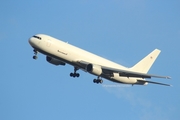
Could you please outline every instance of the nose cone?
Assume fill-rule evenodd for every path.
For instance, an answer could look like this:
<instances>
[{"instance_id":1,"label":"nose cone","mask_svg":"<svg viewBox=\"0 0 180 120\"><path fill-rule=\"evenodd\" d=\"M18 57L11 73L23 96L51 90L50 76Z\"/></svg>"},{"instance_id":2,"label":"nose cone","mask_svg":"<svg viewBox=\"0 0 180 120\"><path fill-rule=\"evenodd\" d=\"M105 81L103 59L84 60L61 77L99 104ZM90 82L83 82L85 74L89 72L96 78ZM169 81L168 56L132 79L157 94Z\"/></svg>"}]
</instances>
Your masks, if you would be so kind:
<instances>
[{"instance_id":1,"label":"nose cone","mask_svg":"<svg viewBox=\"0 0 180 120\"><path fill-rule=\"evenodd\" d=\"M39 43L39 42L36 38L32 37L29 39L29 44L33 47L37 47Z\"/></svg>"},{"instance_id":2,"label":"nose cone","mask_svg":"<svg viewBox=\"0 0 180 120\"><path fill-rule=\"evenodd\" d=\"M32 37L30 38L29 39L29 44L32 46L34 46L34 41Z\"/></svg>"}]
</instances>

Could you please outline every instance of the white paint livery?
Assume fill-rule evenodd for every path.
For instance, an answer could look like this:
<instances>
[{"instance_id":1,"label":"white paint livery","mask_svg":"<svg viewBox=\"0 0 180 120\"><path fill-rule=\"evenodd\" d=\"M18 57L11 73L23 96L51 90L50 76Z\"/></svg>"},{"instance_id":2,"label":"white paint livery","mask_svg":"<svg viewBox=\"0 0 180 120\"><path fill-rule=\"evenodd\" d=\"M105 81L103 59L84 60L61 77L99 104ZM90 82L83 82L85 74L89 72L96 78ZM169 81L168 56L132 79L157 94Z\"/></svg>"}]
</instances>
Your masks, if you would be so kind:
<instances>
[{"instance_id":1,"label":"white paint livery","mask_svg":"<svg viewBox=\"0 0 180 120\"><path fill-rule=\"evenodd\" d=\"M47 35L42 34L38 34L30 38L29 41L30 45L34 48L34 53L36 54L32 57L37 60L37 53L39 52L47 56L46 59L49 63L56 65L65 65L66 63L71 65L74 66L74 73L70 73L71 78L72 77L79 77L79 73L75 72L80 69L82 70L90 73L97 76L97 77L98 78L93 80L94 83L101 83L104 81L100 78L104 78L109 80L115 82L126 84L130 84L135 85L133 84L142 85L146 85L149 83L157 84L161 85L170 86L169 84L160 83L156 82L148 81L144 78L152 78L150 77L163 78L170 79L170 77L166 76L160 76L147 74L147 73L160 53L160 50L156 49L131 68L128 68L101 57L89 52L74 46L62 41Z\"/></svg>"}]
</instances>

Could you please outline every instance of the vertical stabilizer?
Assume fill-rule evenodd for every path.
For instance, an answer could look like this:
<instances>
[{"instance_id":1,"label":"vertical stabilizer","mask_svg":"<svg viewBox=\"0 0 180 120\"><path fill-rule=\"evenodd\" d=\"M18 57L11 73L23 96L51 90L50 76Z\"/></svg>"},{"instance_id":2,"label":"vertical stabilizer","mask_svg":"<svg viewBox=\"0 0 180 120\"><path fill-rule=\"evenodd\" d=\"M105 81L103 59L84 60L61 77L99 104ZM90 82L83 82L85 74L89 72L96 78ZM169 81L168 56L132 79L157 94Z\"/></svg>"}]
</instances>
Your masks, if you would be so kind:
<instances>
[{"instance_id":1,"label":"vertical stabilizer","mask_svg":"<svg viewBox=\"0 0 180 120\"><path fill-rule=\"evenodd\" d=\"M161 51L157 49L156 49L153 51L148 55L136 64L131 68L130 69L134 71L143 73L147 73L153 64L160 53Z\"/></svg>"}]
</instances>

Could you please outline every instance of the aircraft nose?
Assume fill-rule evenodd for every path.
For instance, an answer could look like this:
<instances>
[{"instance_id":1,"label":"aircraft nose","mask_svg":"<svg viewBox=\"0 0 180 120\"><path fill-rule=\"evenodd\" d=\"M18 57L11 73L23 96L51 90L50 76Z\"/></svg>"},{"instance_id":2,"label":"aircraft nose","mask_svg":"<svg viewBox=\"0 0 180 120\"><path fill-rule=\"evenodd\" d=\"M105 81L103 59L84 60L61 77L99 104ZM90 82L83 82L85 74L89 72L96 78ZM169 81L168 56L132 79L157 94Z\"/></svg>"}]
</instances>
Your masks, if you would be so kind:
<instances>
[{"instance_id":1,"label":"aircraft nose","mask_svg":"<svg viewBox=\"0 0 180 120\"><path fill-rule=\"evenodd\" d=\"M29 43L31 46L35 46L36 44L36 40L32 37L30 38L29 39Z\"/></svg>"},{"instance_id":2,"label":"aircraft nose","mask_svg":"<svg viewBox=\"0 0 180 120\"><path fill-rule=\"evenodd\" d=\"M32 37L30 38L29 39L29 44L32 45L33 41Z\"/></svg>"}]
</instances>

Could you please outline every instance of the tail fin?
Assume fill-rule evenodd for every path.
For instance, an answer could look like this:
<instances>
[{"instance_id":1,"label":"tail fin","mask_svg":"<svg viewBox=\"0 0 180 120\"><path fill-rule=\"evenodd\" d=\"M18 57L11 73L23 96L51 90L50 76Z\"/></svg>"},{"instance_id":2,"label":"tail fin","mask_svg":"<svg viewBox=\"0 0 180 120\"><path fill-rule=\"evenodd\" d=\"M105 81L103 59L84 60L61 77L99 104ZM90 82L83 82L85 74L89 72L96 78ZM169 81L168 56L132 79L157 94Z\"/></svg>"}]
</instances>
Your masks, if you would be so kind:
<instances>
[{"instance_id":1,"label":"tail fin","mask_svg":"<svg viewBox=\"0 0 180 120\"><path fill-rule=\"evenodd\" d=\"M156 49L153 51L148 55L136 64L131 68L130 69L134 71L143 73L147 73L153 64L160 53L161 51L157 49Z\"/></svg>"}]
</instances>

